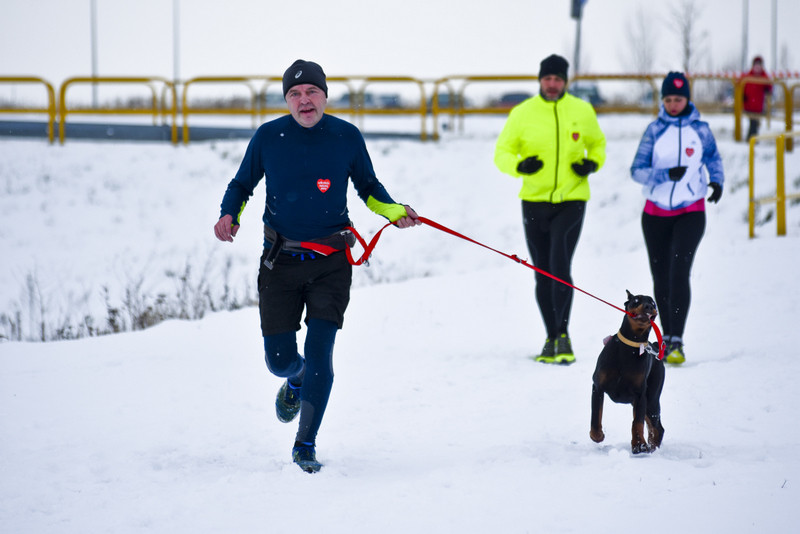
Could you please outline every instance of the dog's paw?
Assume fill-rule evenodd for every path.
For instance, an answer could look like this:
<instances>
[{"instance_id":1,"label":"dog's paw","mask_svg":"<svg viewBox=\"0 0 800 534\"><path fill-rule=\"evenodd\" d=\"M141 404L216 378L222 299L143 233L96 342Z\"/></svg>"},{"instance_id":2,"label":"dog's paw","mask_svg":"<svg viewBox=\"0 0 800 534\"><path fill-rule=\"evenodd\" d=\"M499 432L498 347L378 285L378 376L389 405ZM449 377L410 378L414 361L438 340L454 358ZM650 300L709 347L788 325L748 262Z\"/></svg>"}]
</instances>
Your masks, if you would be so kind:
<instances>
[{"instance_id":1,"label":"dog's paw","mask_svg":"<svg viewBox=\"0 0 800 534\"><path fill-rule=\"evenodd\" d=\"M632 452L634 455L644 453L650 453L654 450L649 447L647 443L641 442L643 443L632 443Z\"/></svg>"},{"instance_id":2,"label":"dog's paw","mask_svg":"<svg viewBox=\"0 0 800 534\"><path fill-rule=\"evenodd\" d=\"M599 443L603 441L605 437L604 432L601 430L590 429L590 437L594 442Z\"/></svg>"}]
</instances>

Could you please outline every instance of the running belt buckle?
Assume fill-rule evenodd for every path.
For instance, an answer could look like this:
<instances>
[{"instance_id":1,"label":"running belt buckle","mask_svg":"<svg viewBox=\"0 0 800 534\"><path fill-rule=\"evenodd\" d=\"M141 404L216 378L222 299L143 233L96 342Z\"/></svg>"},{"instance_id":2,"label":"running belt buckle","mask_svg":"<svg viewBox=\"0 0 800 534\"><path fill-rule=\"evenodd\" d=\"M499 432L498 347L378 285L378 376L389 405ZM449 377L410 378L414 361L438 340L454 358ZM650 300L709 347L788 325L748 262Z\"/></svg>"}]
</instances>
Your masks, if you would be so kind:
<instances>
[{"instance_id":1,"label":"running belt buckle","mask_svg":"<svg viewBox=\"0 0 800 534\"><path fill-rule=\"evenodd\" d=\"M276 237L274 241L263 262L264 266L271 270L274 268L274 263L276 259L280 253L283 247L285 240L280 234L276 234Z\"/></svg>"},{"instance_id":2,"label":"running belt buckle","mask_svg":"<svg viewBox=\"0 0 800 534\"><path fill-rule=\"evenodd\" d=\"M357 243L356 238L352 231L346 229L339 232L339 235L343 236L346 244L350 249Z\"/></svg>"}]
</instances>

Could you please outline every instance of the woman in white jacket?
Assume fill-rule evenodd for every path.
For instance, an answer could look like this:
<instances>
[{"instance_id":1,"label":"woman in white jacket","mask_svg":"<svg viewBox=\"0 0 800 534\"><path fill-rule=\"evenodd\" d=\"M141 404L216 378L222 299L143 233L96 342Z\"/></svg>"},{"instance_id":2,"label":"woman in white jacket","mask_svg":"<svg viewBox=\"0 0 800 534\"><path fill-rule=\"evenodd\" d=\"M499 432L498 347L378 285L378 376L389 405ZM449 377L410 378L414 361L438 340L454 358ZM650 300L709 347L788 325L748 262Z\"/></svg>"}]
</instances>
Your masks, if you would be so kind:
<instances>
[{"instance_id":1,"label":"woman in white jacket","mask_svg":"<svg viewBox=\"0 0 800 534\"><path fill-rule=\"evenodd\" d=\"M710 186L712 192L707 202L717 203L722 195L724 179L722 163L714 137L707 123L700 120L700 115L690 98L690 86L683 73L670 72L662 84L662 105L657 119L648 126L641 140L631 168L632 179L642 185L646 201L642 217L642 227L654 283L654 291L667 349L667 363L679 364L685 362L683 336L691 298L690 276L693 259L705 229L705 196Z\"/></svg>"}]
</instances>

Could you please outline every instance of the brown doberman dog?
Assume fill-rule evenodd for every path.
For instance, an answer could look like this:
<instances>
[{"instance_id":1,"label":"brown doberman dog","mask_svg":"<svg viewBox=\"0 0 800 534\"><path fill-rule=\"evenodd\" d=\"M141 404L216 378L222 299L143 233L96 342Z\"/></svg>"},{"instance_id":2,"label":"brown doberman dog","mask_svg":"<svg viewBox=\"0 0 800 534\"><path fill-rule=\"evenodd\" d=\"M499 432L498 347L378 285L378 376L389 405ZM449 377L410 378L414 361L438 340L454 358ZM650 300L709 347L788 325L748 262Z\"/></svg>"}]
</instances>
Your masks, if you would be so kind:
<instances>
[{"instance_id":1,"label":"brown doberman dog","mask_svg":"<svg viewBox=\"0 0 800 534\"><path fill-rule=\"evenodd\" d=\"M633 454L652 452L661 445L664 433L660 417L660 400L665 378L664 362L658 359L658 344L648 344L648 337L651 330L651 323L657 315L657 307L653 298L643 295L633 295L626 290L628 299L625 304L626 315L618 332L606 339L605 345L598 358L593 378L590 437L596 443L602 442L605 437L602 427L604 393L615 403L632 404L633 410L632 439L631 443ZM644 436L644 422L648 425L648 440Z\"/></svg>"}]
</instances>

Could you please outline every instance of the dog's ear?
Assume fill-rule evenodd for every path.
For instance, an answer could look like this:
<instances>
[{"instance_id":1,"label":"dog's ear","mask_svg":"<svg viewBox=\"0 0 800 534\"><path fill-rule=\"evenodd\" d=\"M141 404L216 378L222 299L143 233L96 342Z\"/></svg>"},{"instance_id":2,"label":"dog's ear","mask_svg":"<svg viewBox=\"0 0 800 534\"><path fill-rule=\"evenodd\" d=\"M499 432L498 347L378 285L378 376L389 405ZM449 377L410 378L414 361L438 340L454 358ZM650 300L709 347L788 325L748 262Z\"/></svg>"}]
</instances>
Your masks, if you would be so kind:
<instances>
[{"instance_id":1,"label":"dog's ear","mask_svg":"<svg viewBox=\"0 0 800 534\"><path fill-rule=\"evenodd\" d=\"M634 299L634 295L628 290L626 288L627 299L624 305L627 309L627 307L630 301Z\"/></svg>"}]
</instances>

